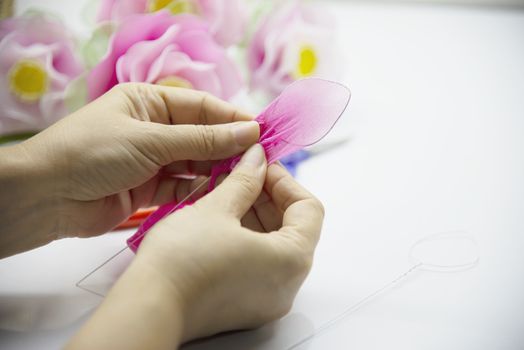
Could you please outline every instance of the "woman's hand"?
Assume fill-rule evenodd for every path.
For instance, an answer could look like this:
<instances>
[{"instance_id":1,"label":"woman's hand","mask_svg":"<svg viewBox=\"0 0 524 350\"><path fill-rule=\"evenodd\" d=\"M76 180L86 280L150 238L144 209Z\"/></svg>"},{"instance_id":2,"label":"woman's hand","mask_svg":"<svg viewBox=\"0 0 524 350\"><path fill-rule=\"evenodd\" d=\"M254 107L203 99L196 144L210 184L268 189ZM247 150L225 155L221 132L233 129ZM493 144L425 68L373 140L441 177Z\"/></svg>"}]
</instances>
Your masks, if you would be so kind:
<instances>
[{"instance_id":1,"label":"woman's hand","mask_svg":"<svg viewBox=\"0 0 524 350\"><path fill-rule=\"evenodd\" d=\"M0 257L26 250L46 243L58 237L73 236L90 236L104 233L116 226L140 207L162 204L185 196L201 182L202 178L187 180L172 177L178 174L208 175L213 160L223 159L240 153L259 139L258 124L229 104L207 94L191 90L143 84L121 84L103 96L20 145L0 150L0 163L4 163L1 170L0 218L5 226L0 239Z\"/></svg>"},{"instance_id":2,"label":"woman's hand","mask_svg":"<svg viewBox=\"0 0 524 350\"><path fill-rule=\"evenodd\" d=\"M272 165L267 169L262 149L258 144L248 150L232 173L216 188L193 205L185 207L157 223L146 236L132 264L115 286L99 309L70 344L70 348L123 348L128 349L151 348L173 348L184 341L229 330L253 328L282 316L288 312L295 296L310 268L323 219L323 208L319 201L304 189L279 165Z\"/></svg>"}]
</instances>

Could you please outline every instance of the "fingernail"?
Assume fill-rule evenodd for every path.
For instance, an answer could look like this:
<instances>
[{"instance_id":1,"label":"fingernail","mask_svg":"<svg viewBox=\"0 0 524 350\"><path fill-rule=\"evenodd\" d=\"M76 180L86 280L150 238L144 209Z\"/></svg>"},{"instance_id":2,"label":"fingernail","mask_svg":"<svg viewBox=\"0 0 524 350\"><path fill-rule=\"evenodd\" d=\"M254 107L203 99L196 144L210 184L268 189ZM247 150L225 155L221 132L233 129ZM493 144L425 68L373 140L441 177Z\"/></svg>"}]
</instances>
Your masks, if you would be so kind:
<instances>
[{"instance_id":1,"label":"fingernail","mask_svg":"<svg viewBox=\"0 0 524 350\"><path fill-rule=\"evenodd\" d=\"M263 149L261 145L259 144L255 144L247 150L245 154L242 157L240 163L245 164L249 164L257 167L263 165L265 161L265 154Z\"/></svg>"},{"instance_id":2,"label":"fingernail","mask_svg":"<svg viewBox=\"0 0 524 350\"><path fill-rule=\"evenodd\" d=\"M284 169L286 169L284 165L282 164L280 160L278 160L273 163Z\"/></svg>"},{"instance_id":3,"label":"fingernail","mask_svg":"<svg viewBox=\"0 0 524 350\"><path fill-rule=\"evenodd\" d=\"M259 134L259 126L258 122L254 121L249 121L245 122L240 122L236 123L232 126L235 139L236 143L241 146L247 146L252 144L258 140Z\"/></svg>"}]
</instances>

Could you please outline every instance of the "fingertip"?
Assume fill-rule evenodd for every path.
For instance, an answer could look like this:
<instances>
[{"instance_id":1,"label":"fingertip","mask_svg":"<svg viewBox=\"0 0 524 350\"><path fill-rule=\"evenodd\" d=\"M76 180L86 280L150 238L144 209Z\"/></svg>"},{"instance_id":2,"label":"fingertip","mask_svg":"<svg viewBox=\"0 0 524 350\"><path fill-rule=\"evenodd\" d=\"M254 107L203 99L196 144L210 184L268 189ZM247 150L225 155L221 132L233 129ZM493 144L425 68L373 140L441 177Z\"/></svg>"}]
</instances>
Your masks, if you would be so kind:
<instances>
[{"instance_id":1,"label":"fingertip","mask_svg":"<svg viewBox=\"0 0 524 350\"><path fill-rule=\"evenodd\" d=\"M266 169L266 164L267 162L264 150L260 144L257 143L252 146L244 153L242 157L236 168L241 167L247 166Z\"/></svg>"},{"instance_id":2,"label":"fingertip","mask_svg":"<svg viewBox=\"0 0 524 350\"><path fill-rule=\"evenodd\" d=\"M225 178L223 182L214 189L205 199L204 203L208 203L214 206L219 210L231 213L239 219L246 213L256 200L262 190L265 178L266 166L266 160L263 148L260 144L255 144L247 150L230 174Z\"/></svg>"},{"instance_id":3,"label":"fingertip","mask_svg":"<svg viewBox=\"0 0 524 350\"><path fill-rule=\"evenodd\" d=\"M260 128L258 122L251 120L250 121L238 122L232 124L232 129L235 141L239 146L244 147L252 145L258 141L260 134Z\"/></svg>"}]
</instances>

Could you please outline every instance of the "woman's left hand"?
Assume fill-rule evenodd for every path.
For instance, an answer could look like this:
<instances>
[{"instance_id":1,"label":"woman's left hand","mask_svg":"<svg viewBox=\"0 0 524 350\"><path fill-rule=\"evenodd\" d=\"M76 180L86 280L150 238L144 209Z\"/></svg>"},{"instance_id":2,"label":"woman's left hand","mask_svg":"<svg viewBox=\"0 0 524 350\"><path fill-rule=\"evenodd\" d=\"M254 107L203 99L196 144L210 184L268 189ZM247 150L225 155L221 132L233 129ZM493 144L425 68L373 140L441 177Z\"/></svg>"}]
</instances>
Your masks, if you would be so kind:
<instances>
[{"instance_id":1,"label":"woman's left hand","mask_svg":"<svg viewBox=\"0 0 524 350\"><path fill-rule=\"evenodd\" d=\"M129 83L118 85L98 99L23 143L0 151L2 166L0 197L0 219L8 225L0 238L0 257L23 251L46 243L58 237L75 236L85 237L101 234L115 227L140 207L158 205L185 197L204 180L202 176L191 180L172 177L179 174L208 175L214 160L227 158L242 152L257 141L259 136L258 124L231 105L208 94L192 90L144 84Z\"/></svg>"}]
</instances>

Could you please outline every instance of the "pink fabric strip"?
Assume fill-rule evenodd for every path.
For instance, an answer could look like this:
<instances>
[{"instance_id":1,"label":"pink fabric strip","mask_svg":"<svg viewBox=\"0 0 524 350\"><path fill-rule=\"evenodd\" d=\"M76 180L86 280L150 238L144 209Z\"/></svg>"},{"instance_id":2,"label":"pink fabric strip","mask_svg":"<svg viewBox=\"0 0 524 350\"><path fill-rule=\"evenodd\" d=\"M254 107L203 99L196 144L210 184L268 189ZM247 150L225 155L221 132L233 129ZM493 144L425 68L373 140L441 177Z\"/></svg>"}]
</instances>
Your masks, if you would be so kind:
<instances>
[{"instance_id":1,"label":"pink fabric strip","mask_svg":"<svg viewBox=\"0 0 524 350\"><path fill-rule=\"evenodd\" d=\"M322 139L333 127L343 113L349 102L351 94L348 88L338 83L316 78L310 78L297 81L291 84L257 116L256 120L260 126L260 136L259 143L263 146L269 165L283 157L315 143ZM173 211L177 204L173 202L164 205L148 217L135 234L128 239L127 244L135 253L138 248L145 234L154 224ZM208 191L213 190L218 176L225 173L229 173L239 161L240 155L224 160L212 168ZM177 210L190 203L186 203L175 209Z\"/></svg>"}]
</instances>

